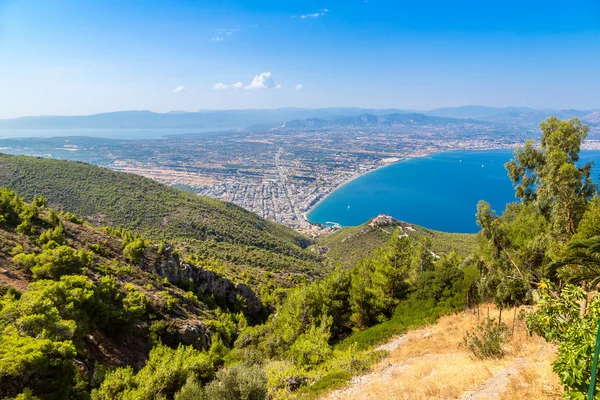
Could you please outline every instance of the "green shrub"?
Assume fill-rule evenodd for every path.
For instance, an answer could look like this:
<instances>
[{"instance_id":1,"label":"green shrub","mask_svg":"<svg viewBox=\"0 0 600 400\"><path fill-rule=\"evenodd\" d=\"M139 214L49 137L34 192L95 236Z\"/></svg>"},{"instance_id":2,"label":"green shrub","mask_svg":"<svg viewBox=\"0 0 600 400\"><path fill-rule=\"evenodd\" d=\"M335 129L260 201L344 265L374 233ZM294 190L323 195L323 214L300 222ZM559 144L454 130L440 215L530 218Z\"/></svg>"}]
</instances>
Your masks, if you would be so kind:
<instances>
[{"instance_id":1,"label":"green shrub","mask_svg":"<svg viewBox=\"0 0 600 400\"><path fill-rule=\"evenodd\" d=\"M34 396L32 391L28 389L25 389L22 393L16 396L14 400L39 400L39 398L35 396Z\"/></svg>"},{"instance_id":2,"label":"green shrub","mask_svg":"<svg viewBox=\"0 0 600 400\"><path fill-rule=\"evenodd\" d=\"M126 290L127 292L123 301L123 307L124 313L123 318L124 322L132 323L140 319L146 312L147 306L149 302L147 296L140 292L136 290L130 285L125 285Z\"/></svg>"},{"instance_id":3,"label":"green shrub","mask_svg":"<svg viewBox=\"0 0 600 400\"><path fill-rule=\"evenodd\" d=\"M64 228L62 224L58 224L54 229L49 229L43 232L38 239L41 244L46 244L52 241L60 245L64 244L65 240L65 233Z\"/></svg>"},{"instance_id":4,"label":"green shrub","mask_svg":"<svg viewBox=\"0 0 600 400\"><path fill-rule=\"evenodd\" d=\"M267 398L267 380L265 372L261 366L255 366L240 365L231 367L218 372L216 378L206 386L204 397L207 400L236 400L240 399L247 400L262 400Z\"/></svg>"},{"instance_id":5,"label":"green shrub","mask_svg":"<svg viewBox=\"0 0 600 400\"><path fill-rule=\"evenodd\" d=\"M106 378L99 389L93 391L91 399L98 400L118 399L129 400L153 400L163 398L172 398L186 383L190 377L196 378L201 382L207 382L214 377L214 367L210 361L208 355L189 346L179 346L176 350L167 346L159 344L151 350L148 360L143 368L134 376L131 368L121 368L107 374Z\"/></svg>"},{"instance_id":6,"label":"green shrub","mask_svg":"<svg viewBox=\"0 0 600 400\"><path fill-rule=\"evenodd\" d=\"M84 250L78 251L67 245L58 246L52 245L53 242L48 242L43 251L39 255L21 253L12 258L14 262L30 270L36 279L59 279L62 275L79 273L83 268L91 265L92 257L91 253Z\"/></svg>"},{"instance_id":7,"label":"green shrub","mask_svg":"<svg viewBox=\"0 0 600 400\"><path fill-rule=\"evenodd\" d=\"M474 331L466 333L464 337L464 343L469 350L479 359L496 358L502 358L504 355L504 351L502 347L505 342L508 335L509 327L505 324L490 318L488 318L476 327Z\"/></svg>"},{"instance_id":8,"label":"green shrub","mask_svg":"<svg viewBox=\"0 0 600 400\"><path fill-rule=\"evenodd\" d=\"M138 238L129 243L124 247L123 252L124 257L130 262L135 263L139 263L142 258L144 253L145 243L143 239Z\"/></svg>"},{"instance_id":9,"label":"green shrub","mask_svg":"<svg viewBox=\"0 0 600 400\"><path fill-rule=\"evenodd\" d=\"M310 379L310 375L304 370L295 366L294 364L288 361L273 361L266 365L267 385L269 392L273 394L297 391L302 386L306 384Z\"/></svg>"},{"instance_id":10,"label":"green shrub","mask_svg":"<svg viewBox=\"0 0 600 400\"><path fill-rule=\"evenodd\" d=\"M119 399L124 391L135 387L135 381L133 369L130 366L125 368L118 368L112 371L107 372L104 380L98 389L92 390L92 400L108 400Z\"/></svg>"},{"instance_id":11,"label":"green shrub","mask_svg":"<svg viewBox=\"0 0 600 400\"><path fill-rule=\"evenodd\" d=\"M181 389L181 390L174 395L174 400L205 400L204 390L200 382L193 376L189 376L186 381L185 385Z\"/></svg>"},{"instance_id":12,"label":"green shrub","mask_svg":"<svg viewBox=\"0 0 600 400\"><path fill-rule=\"evenodd\" d=\"M84 220L83 219L78 217L74 214L70 212L61 212L62 217L67 220L73 223L78 224L83 224Z\"/></svg>"},{"instance_id":13,"label":"green shrub","mask_svg":"<svg viewBox=\"0 0 600 400\"><path fill-rule=\"evenodd\" d=\"M296 365L299 367L313 368L327 360L332 354L332 350L328 342L330 336L328 326L322 325L321 327L311 326L306 333L303 334L298 337L291 347L289 353L291 359L295 361Z\"/></svg>"}]
</instances>

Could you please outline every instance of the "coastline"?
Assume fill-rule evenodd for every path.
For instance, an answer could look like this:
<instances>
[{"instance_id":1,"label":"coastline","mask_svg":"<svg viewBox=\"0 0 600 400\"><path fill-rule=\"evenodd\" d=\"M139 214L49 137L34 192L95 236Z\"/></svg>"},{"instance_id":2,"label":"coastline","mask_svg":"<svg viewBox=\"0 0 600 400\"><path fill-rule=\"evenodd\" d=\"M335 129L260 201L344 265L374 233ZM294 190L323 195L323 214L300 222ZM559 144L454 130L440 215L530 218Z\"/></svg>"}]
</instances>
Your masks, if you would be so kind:
<instances>
[{"instance_id":1,"label":"coastline","mask_svg":"<svg viewBox=\"0 0 600 400\"><path fill-rule=\"evenodd\" d=\"M344 186L359 178L392 165L414 159L419 158L430 156L436 154L443 153L441 152L432 152L430 153L422 154L405 156L404 158L400 158L396 161L391 162L387 164L379 166L364 173L356 174L345 180L336 186L328 193L323 196L306 211L302 213L303 219L311 225L316 226L316 224L312 222L308 219L308 215L319 205L335 192Z\"/></svg>"},{"instance_id":2,"label":"coastline","mask_svg":"<svg viewBox=\"0 0 600 400\"><path fill-rule=\"evenodd\" d=\"M306 211L302 213L303 219L312 226L318 226L309 220L308 216L311 212L331 195L344 186L361 177L382 169L399 163L416 159L449 152L460 151L475 151L498 150L503 150L514 149L517 145L501 147L491 147L467 149L455 149L440 151L435 151L423 154L409 155L396 161L377 167L364 173L354 175L333 188L332 190L321 198Z\"/></svg>"}]
</instances>

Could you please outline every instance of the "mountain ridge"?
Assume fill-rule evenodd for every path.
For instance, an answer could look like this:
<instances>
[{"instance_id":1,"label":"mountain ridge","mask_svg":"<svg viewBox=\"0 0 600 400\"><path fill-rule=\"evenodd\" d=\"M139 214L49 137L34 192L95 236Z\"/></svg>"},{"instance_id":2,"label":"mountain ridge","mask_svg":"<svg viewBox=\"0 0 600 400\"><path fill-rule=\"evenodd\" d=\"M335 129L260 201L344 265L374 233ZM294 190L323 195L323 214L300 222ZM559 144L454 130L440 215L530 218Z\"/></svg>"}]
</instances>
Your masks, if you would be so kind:
<instances>
[{"instance_id":1,"label":"mountain ridge","mask_svg":"<svg viewBox=\"0 0 600 400\"><path fill-rule=\"evenodd\" d=\"M351 107L335 107L311 109L303 108L251 109L229 110L199 110L194 112L176 111L161 113L145 110L116 111L90 115L70 116L28 116L10 119L0 119L0 129L198 129L209 130L246 129L253 126L277 128L291 121L316 119L329 121L341 118L351 118L366 114L378 116L389 115L419 115L431 117L450 118L465 120L478 120L499 123L518 121L535 122L550 115L556 115L561 118L577 117L592 124L598 123L597 115L600 109L574 110L537 109L526 107L459 106L461 107L445 107L420 111L389 108L380 109Z\"/></svg>"}]
</instances>

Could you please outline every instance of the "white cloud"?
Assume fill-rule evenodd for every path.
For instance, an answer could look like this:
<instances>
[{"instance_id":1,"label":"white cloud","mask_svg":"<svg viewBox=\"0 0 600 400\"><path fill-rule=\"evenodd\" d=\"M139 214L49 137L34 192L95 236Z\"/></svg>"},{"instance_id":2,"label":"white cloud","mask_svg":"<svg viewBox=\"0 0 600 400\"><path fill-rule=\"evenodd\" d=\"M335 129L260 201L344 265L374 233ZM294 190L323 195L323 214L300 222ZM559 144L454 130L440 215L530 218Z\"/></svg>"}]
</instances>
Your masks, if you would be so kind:
<instances>
[{"instance_id":1,"label":"white cloud","mask_svg":"<svg viewBox=\"0 0 600 400\"><path fill-rule=\"evenodd\" d=\"M252 82L246 88L247 90L258 89L265 89L275 87L275 84L270 72L264 72L259 75L255 76Z\"/></svg>"},{"instance_id":2,"label":"white cloud","mask_svg":"<svg viewBox=\"0 0 600 400\"><path fill-rule=\"evenodd\" d=\"M276 84L274 80L271 72L264 72L260 74L255 76L251 83L245 86L242 82L238 82L231 84L217 83L211 87L215 90L223 90L232 89L236 90L245 89L246 91L264 89L269 89L273 88L278 90L283 89L283 84Z\"/></svg>"},{"instance_id":3,"label":"white cloud","mask_svg":"<svg viewBox=\"0 0 600 400\"><path fill-rule=\"evenodd\" d=\"M303 19L317 18L325 16L329 11L328 9L322 9L317 12L306 14L300 15L300 18ZM294 18L297 16L291 16Z\"/></svg>"},{"instance_id":4,"label":"white cloud","mask_svg":"<svg viewBox=\"0 0 600 400\"><path fill-rule=\"evenodd\" d=\"M213 41L223 41L224 39L225 38L221 37L218 36L211 39Z\"/></svg>"},{"instance_id":5,"label":"white cloud","mask_svg":"<svg viewBox=\"0 0 600 400\"><path fill-rule=\"evenodd\" d=\"M188 88L184 86L181 85L179 86L174 89L175 94L176 93L183 92L188 90Z\"/></svg>"},{"instance_id":6,"label":"white cloud","mask_svg":"<svg viewBox=\"0 0 600 400\"><path fill-rule=\"evenodd\" d=\"M296 85L295 86L295 90L300 90L304 87L303 86L302 84L298 84Z\"/></svg>"}]
</instances>

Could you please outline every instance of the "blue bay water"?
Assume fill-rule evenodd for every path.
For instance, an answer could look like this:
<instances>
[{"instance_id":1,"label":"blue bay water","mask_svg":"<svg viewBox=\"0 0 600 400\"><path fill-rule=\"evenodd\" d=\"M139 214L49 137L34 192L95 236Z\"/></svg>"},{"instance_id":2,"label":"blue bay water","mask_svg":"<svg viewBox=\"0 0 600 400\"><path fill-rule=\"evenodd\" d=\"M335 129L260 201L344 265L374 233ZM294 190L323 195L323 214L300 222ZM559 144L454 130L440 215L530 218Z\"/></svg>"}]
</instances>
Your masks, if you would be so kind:
<instances>
[{"instance_id":1,"label":"blue bay water","mask_svg":"<svg viewBox=\"0 0 600 400\"><path fill-rule=\"evenodd\" d=\"M323 201L308 214L308 218L311 222L320 223L334 222L344 226L360 225L378 214L388 214L397 219L429 228L448 232L473 233L479 231L475 221L476 206L479 200L487 200L500 215L507 203L515 201L514 190L503 164L512 158L512 150L486 150L484 151L451 151L413 159L393 164L360 177L339 188ZM592 171L594 180L597 184L600 171L600 151L584 151L581 155L581 162L595 161L596 165Z\"/></svg>"}]
</instances>

